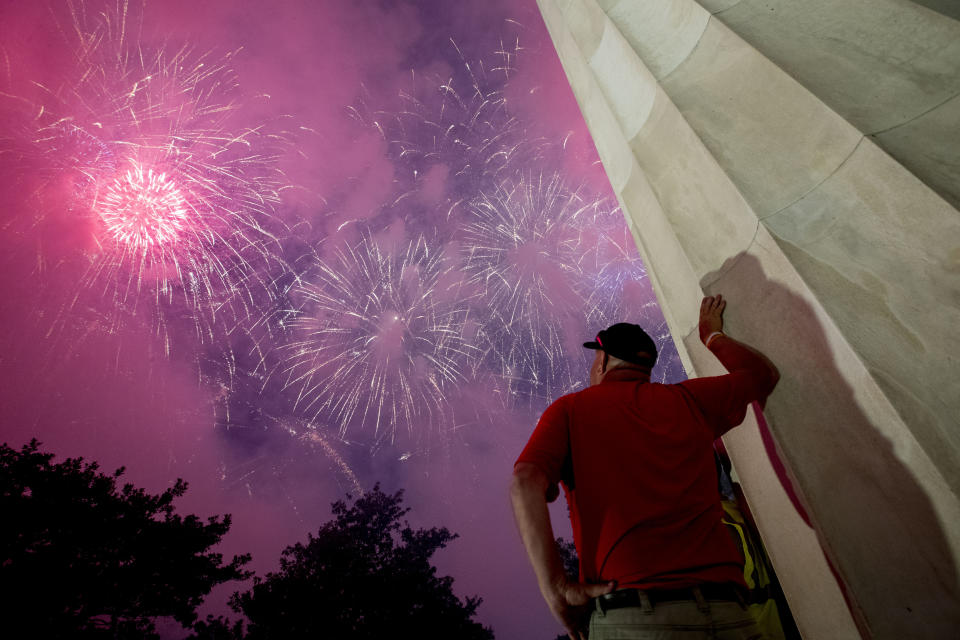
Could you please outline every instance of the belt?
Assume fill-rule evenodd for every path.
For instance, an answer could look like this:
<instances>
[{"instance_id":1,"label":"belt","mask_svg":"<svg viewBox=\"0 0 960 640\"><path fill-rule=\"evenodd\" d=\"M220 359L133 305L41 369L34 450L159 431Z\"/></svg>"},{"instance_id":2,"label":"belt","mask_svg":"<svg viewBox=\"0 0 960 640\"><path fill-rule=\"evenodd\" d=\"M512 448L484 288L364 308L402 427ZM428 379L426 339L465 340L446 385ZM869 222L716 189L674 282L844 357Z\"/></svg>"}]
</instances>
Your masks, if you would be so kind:
<instances>
[{"instance_id":1,"label":"belt","mask_svg":"<svg viewBox=\"0 0 960 640\"><path fill-rule=\"evenodd\" d=\"M731 583L705 583L697 586L677 589L626 589L617 591L597 597L599 606L604 610L638 606L643 606L645 596L651 606L664 602L687 601L699 601L698 593L703 600L730 601L744 604L745 600L742 587Z\"/></svg>"}]
</instances>

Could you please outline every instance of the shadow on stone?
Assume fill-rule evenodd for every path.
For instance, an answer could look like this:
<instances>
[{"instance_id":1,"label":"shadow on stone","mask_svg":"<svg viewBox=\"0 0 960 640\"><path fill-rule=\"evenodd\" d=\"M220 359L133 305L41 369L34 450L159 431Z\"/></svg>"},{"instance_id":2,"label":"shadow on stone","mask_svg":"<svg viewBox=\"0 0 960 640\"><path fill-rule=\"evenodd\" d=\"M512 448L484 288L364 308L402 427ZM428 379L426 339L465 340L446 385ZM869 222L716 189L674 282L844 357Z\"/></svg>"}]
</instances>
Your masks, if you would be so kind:
<instances>
[{"instance_id":1,"label":"shadow on stone","mask_svg":"<svg viewBox=\"0 0 960 640\"><path fill-rule=\"evenodd\" d=\"M726 315L727 331L764 351L777 364L783 377L765 409L767 432L764 441L775 440L776 448L767 445L767 452L776 458L778 449L784 460L773 459L775 469L780 462L795 485L830 562L835 567L850 598L856 620L867 637L952 638L960 626L960 593L956 568L951 548L929 497L895 451L893 443L873 425L861 403L871 401L863 391L853 389L843 374L820 318L810 304L783 285L769 278L754 255L739 255L702 280L705 294L722 293L730 302Z\"/></svg>"}]
</instances>

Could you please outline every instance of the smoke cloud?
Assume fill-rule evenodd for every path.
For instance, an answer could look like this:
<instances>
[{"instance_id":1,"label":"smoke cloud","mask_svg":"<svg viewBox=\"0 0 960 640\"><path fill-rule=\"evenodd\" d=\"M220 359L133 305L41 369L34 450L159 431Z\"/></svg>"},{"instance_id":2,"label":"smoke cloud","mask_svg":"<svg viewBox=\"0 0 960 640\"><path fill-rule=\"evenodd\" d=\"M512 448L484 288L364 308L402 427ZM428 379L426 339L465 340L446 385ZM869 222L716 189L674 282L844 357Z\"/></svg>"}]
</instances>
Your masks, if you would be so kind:
<instances>
[{"instance_id":1,"label":"smoke cloud","mask_svg":"<svg viewBox=\"0 0 960 640\"><path fill-rule=\"evenodd\" d=\"M2 440L16 447L35 437L60 456L85 456L107 469L126 466L128 480L158 493L180 476L190 483L181 511L234 514L224 553L253 552L253 568L261 574L274 568L281 551L329 518L329 502L381 482L386 490L405 489L412 525L448 527L462 536L436 558L460 594L483 596L478 618L502 638L548 636L555 625L542 603L509 514L506 486L513 461L548 402L585 384L588 359L580 343L614 321L642 323L662 346L656 379L671 382L683 375L645 273L533 0L482 2L340 0L73 2L5 3L0 9L0 318ZM231 586L212 593L205 612L223 613ZM554 525L569 537L565 508L555 506Z\"/></svg>"}]
</instances>

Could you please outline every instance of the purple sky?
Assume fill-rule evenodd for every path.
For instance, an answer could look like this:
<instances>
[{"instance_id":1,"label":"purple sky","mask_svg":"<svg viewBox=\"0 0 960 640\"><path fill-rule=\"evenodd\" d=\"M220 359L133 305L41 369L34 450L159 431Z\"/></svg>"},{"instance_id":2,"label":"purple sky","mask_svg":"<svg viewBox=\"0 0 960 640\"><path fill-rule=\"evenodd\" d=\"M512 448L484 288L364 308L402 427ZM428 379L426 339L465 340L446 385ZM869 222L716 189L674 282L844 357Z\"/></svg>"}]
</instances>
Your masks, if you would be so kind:
<instances>
[{"instance_id":1,"label":"purple sky","mask_svg":"<svg viewBox=\"0 0 960 640\"><path fill-rule=\"evenodd\" d=\"M35 436L59 456L86 456L108 469L126 465L128 480L158 492L181 476L191 484L180 511L234 514L225 553L253 552L253 568L262 574L274 567L280 551L328 518L330 502L357 487L405 488L413 525L445 525L462 537L435 558L440 570L454 576L458 594L483 596L478 618L502 638L552 638L559 628L542 603L509 513L506 486L513 461L547 401L583 382L588 361L580 343L616 320L638 321L665 344L655 379L675 381L684 374L534 0L435 1L309 0L130 3L126 23L117 22L116 2L72 3L4 3L0 91L0 355L2 439L16 447ZM106 216L117 183L136 173L153 171L184 197L182 211L162 200L140 246L120 238ZM570 537L564 505L554 505L557 533ZM220 613L232 585L215 592L206 607ZM154 231L165 223L176 240L166 245ZM99 34L82 53L77 34Z\"/></svg>"}]
</instances>

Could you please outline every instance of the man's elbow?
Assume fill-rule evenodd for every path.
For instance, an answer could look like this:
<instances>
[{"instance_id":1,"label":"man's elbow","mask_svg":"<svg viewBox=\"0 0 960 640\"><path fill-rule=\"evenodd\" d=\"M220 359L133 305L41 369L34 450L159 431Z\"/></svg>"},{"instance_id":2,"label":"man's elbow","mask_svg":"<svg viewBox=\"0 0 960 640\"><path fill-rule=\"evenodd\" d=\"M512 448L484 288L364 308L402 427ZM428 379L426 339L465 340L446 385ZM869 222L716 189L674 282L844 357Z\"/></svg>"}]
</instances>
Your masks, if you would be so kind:
<instances>
[{"instance_id":1,"label":"man's elbow","mask_svg":"<svg viewBox=\"0 0 960 640\"><path fill-rule=\"evenodd\" d=\"M771 363L767 363L768 366L762 369L758 368L751 371L750 374L742 379L748 386L751 391L749 397L751 401L760 401L761 407L765 405L767 399L773 391L778 383L780 378L780 374L777 368Z\"/></svg>"},{"instance_id":2,"label":"man's elbow","mask_svg":"<svg viewBox=\"0 0 960 640\"><path fill-rule=\"evenodd\" d=\"M777 367L772 363L768 363L770 371L770 379L769 388L771 392L776 386L780 380L780 373Z\"/></svg>"},{"instance_id":3,"label":"man's elbow","mask_svg":"<svg viewBox=\"0 0 960 640\"><path fill-rule=\"evenodd\" d=\"M520 490L531 487L546 486L547 482L545 474L535 465L530 463L520 462L513 468L511 487L511 491Z\"/></svg>"},{"instance_id":4,"label":"man's elbow","mask_svg":"<svg viewBox=\"0 0 960 640\"><path fill-rule=\"evenodd\" d=\"M546 496L548 488L550 484L546 475L540 468L533 464L520 462L514 466L510 487L511 496L518 496L524 494L535 493L542 496Z\"/></svg>"}]
</instances>

